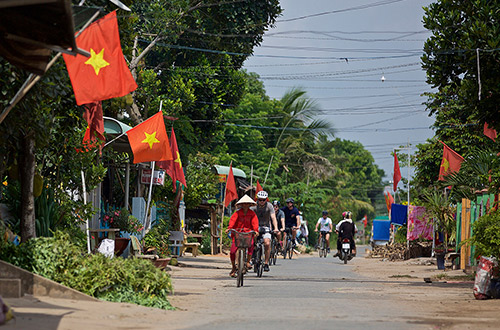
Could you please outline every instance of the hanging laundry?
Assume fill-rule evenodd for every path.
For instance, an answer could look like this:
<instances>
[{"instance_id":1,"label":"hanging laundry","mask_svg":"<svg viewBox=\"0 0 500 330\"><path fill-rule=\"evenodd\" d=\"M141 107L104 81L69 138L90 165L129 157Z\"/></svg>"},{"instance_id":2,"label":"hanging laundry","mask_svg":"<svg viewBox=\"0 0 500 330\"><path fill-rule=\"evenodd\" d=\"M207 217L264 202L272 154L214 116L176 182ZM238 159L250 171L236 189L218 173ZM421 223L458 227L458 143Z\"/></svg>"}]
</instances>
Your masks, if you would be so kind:
<instances>
[{"instance_id":1,"label":"hanging laundry","mask_svg":"<svg viewBox=\"0 0 500 330\"><path fill-rule=\"evenodd\" d=\"M406 224L407 220L407 207L406 205L394 204L394 202L391 206L391 222L392 224L402 226Z\"/></svg>"},{"instance_id":2,"label":"hanging laundry","mask_svg":"<svg viewBox=\"0 0 500 330\"><path fill-rule=\"evenodd\" d=\"M409 241L418 239L419 238L423 238L428 240L432 240L433 235L432 234L433 227L432 220L425 215L425 207L419 206L410 205L407 232L407 238Z\"/></svg>"}]
</instances>

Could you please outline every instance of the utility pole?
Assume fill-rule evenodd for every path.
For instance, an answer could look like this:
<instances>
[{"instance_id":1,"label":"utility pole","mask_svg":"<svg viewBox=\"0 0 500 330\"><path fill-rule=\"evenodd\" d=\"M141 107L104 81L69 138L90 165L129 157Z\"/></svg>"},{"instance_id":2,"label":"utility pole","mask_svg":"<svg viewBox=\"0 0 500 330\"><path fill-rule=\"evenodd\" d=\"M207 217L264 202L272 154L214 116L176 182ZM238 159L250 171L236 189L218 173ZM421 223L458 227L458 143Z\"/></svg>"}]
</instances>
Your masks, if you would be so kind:
<instances>
[{"instance_id":1,"label":"utility pole","mask_svg":"<svg viewBox=\"0 0 500 330\"><path fill-rule=\"evenodd\" d=\"M411 167L410 160L410 151L411 149L409 140L408 138L408 143L406 147L401 147L392 149L395 151L398 150L407 150L408 155L407 174L407 224L408 224L410 212L410 165ZM407 248L409 248L409 242L407 239Z\"/></svg>"}]
</instances>

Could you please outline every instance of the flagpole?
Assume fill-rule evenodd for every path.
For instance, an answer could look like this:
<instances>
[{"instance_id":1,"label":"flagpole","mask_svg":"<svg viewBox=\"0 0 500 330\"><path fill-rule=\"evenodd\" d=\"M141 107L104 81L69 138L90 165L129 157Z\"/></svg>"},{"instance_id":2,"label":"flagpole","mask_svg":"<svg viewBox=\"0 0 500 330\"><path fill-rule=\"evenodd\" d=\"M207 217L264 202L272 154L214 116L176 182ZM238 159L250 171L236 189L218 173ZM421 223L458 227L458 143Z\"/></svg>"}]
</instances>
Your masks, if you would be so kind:
<instances>
[{"instance_id":1,"label":"flagpole","mask_svg":"<svg viewBox=\"0 0 500 330\"><path fill-rule=\"evenodd\" d=\"M153 182L154 178L154 173L155 161L152 161L151 164L151 177L149 190L148 195L147 204L145 212L144 225L144 230L146 234L149 230L148 226L149 228L150 223L147 223L148 216L148 212L151 199Z\"/></svg>"},{"instance_id":2,"label":"flagpole","mask_svg":"<svg viewBox=\"0 0 500 330\"><path fill-rule=\"evenodd\" d=\"M88 218L87 217L85 224L86 230L87 246L88 254L92 253L91 252L90 243L89 222ZM83 196L83 200L85 206L87 203L86 193L86 189L85 178L83 170L81 170L82 184Z\"/></svg>"},{"instance_id":3,"label":"flagpole","mask_svg":"<svg viewBox=\"0 0 500 330\"><path fill-rule=\"evenodd\" d=\"M221 218L220 237L220 252L222 255L223 239L223 222L224 218L225 206L226 197L228 180L229 174L226 177L226 185L224 191L224 198L222 211ZM232 160L230 163L230 170L232 166Z\"/></svg>"},{"instance_id":4,"label":"flagpole","mask_svg":"<svg viewBox=\"0 0 500 330\"><path fill-rule=\"evenodd\" d=\"M147 222L149 209L151 199L153 182L154 180L154 175L155 161L151 161L151 177L149 189L148 194L147 204L146 206L145 215L143 223L144 223L144 228L143 232L148 233L151 220L148 224ZM162 99L160 102L160 107L159 112L161 112L162 108Z\"/></svg>"}]
</instances>

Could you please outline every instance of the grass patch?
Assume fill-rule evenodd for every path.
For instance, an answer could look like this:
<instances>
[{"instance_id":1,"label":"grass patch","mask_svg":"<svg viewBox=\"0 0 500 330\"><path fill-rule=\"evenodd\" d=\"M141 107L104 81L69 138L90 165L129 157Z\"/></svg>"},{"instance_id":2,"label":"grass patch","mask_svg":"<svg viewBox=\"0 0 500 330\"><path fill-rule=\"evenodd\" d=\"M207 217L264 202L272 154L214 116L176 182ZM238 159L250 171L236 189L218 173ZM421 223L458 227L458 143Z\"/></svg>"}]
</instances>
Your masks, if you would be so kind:
<instances>
[{"instance_id":1,"label":"grass patch","mask_svg":"<svg viewBox=\"0 0 500 330\"><path fill-rule=\"evenodd\" d=\"M406 275L393 275L389 276L389 278L417 278L416 276Z\"/></svg>"},{"instance_id":2,"label":"grass patch","mask_svg":"<svg viewBox=\"0 0 500 330\"><path fill-rule=\"evenodd\" d=\"M451 276L445 273L440 273L442 274L438 274L432 277L432 279L437 280L456 281L474 281L475 277L475 274L471 274L457 275Z\"/></svg>"}]
</instances>

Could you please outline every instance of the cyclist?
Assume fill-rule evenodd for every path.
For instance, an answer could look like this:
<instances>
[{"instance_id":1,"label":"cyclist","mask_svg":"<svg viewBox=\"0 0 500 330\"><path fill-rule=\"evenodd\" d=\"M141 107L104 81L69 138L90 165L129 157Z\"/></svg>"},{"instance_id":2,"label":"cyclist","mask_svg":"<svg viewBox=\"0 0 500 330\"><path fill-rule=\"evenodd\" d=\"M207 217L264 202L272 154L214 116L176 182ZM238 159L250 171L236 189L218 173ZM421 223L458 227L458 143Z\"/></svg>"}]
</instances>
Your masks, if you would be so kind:
<instances>
[{"instance_id":1,"label":"cyclist","mask_svg":"<svg viewBox=\"0 0 500 330\"><path fill-rule=\"evenodd\" d=\"M328 216L328 211L324 210L322 213L322 217L319 218L316 225L315 230L315 232L318 232L318 226L322 225L320 226L320 232L326 232L325 236L327 248L327 251L329 254L330 250L329 244L330 232L331 232L333 228L332 221ZM318 236L318 241L317 246L319 246L321 237L321 235Z\"/></svg>"},{"instance_id":2,"label":"cyclist","mask_svg":"<svg viewBox=\"0 0 500 330\"><path fill-rule=\"evenodd\" d=\"M273 203L273 205L278 226L277 227L272 229L277 229L278 231L276 234L279 243L281 248L283 247L283 244L281 232L284 231L285 227L285 218L284 213L280 208L280 202L276 199Z\"/></svg>"},{"instance_id":3,"label":"cyclist","mask_svg":"<svg viewBox=\"0 0 500 330\"><path fill-rule=\"evenodd\" d=\"M298 209L294 205L294 199L289 197L286 201L286 206L281 209L284 213L285 217L285 229L291 228L292 232L292 237L293 247L295 247L296 234L296 230L300 227L300 215ZM285 231L283 241L286 242L286 233Z\"/></svg>"},{"instance_id":4,"label":"cyclist","mask_svg":"<svg viewBox=\"0 0 500 330\"><path fill-rule=\"evenodd\" d=\"M263 271L270 271L269 264L271 245L271 224L277 233L277 227L278 227L274 210L273 205L267 201L268 197L268 192L262 190L257 193L257 205L250 208L251 210L255 212L258 218L259 228L259 232L263 233L265 256L265 261Z\"/></svg>"},{"instance_id":5,"label":"cyclist","mask_svg":"<svg viewBox=\"0 0 500 330\"><path fill-rule=\"evenodd\" d=\"M337 253L332 257L338 257L341 253L341 242L344 238L348 238L350 240L352 257L356 255L356 247L354 239L355 234L357 231L357 229L351 218L352 218L352 214L350 211L346 211L342 213L343 218L345 218L336 225L336 232L338 233L337 248Z\"/></svg>"},{"instance_id":6,"label":"cyclist","mask_svg":"<svg viewBox=\"0 0 500 330\"><path fill-rule=\"evenodd\" d=\"M249 208L257 203L247 195L245 195L235 204L239 208L230 218L228 227L226 231L227 232L232 229L243 231L247 232L252 230L258 233L259 226L258 221L257 215ZM237 248L233 239L230 252L230 258L232 265L232 269L230 273L230 277L236 277L237 268L235 263ZM253 251L253 243L248 249L247 264L247 269L251 269L250 262Z\"/></svg>"}]
</instances>

